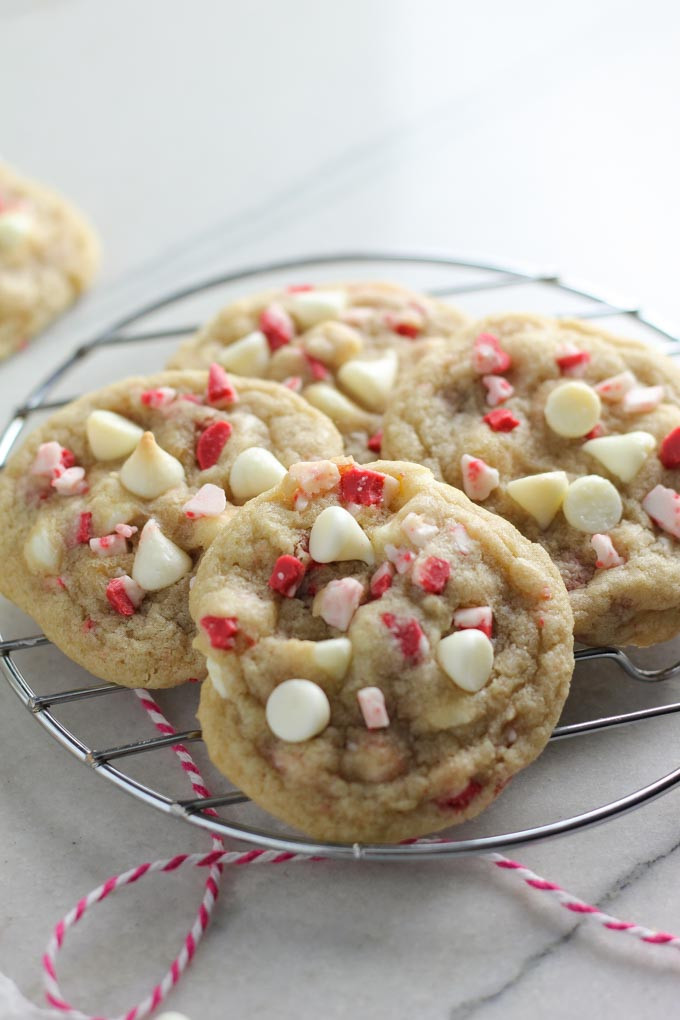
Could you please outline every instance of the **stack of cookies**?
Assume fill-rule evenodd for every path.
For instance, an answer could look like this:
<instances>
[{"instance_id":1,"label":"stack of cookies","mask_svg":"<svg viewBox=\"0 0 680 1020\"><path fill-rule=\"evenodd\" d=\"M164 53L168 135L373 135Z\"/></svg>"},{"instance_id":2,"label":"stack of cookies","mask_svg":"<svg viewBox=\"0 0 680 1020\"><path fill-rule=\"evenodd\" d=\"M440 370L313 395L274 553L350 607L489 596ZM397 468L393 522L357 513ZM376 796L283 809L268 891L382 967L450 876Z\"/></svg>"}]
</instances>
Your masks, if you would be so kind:
<instances>
[{"instance_id":1,"label":"stack of cookies","mask_svg":"<svg viewBox=\"0 0 680 1020\"><path fill-rule=\"evenodd\" d=\"M680 377L673 364L635 342L616 339L581 323L527 315L495 316L476 323L448 305L392 284L358 282L289 288L245 298L228 307L178 350L165 373L119 382L62 408L15 452L0 480L2 592L35 618L52 642L98 677L133 687L169 687L201 679L199 716L209 754L218 768L262 807L316 838L337 841L395 841L442 829L480 813L545 746L566 698L573 669L573 642L650 644L680 632Z\"/></svg>"}]
</instances>

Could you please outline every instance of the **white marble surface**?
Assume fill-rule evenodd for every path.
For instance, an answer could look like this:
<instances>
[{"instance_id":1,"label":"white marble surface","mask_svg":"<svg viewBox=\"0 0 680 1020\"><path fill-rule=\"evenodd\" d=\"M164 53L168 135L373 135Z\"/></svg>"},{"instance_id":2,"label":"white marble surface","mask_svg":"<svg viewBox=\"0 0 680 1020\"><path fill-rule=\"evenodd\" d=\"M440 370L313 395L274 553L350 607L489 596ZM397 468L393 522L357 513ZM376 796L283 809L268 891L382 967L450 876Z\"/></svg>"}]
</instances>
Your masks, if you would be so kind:
<instances>
[{"instance_id":1,"label":"white marble surface","mask_svg":"<svg viewBox=\"0 0 680 1020\"><path fill-rule=\"evenodd\" d=\"M0 367L3 414L73 345L143 301L213 271L286 255L344 249L422 249L512 259L594 281L680 325L678 288L677 115L679 9L669 0L555 4L529 0L461 5L440 0L346 0L342 5L299 0L242 3L117 0L5 0L0 6L2 155L77 199L97 223L104 243L104 264L96 291L73 314L25 353ZM212 930L170 1005L197 1020L239 1017L456 1020L539 1017L675 1015L679 959L676 950L630 944L548 906L483 861L413 865L288 865L228 873ZM40 1000L39 957L53 922L82 894L110 874L146 859L208 846L202 834L151 812L84 769L38 729L2 684L0 967L36 1002ZM672 794L610 825L516 853L524 863L614 913L661 929L680 930L678 794ZM147 881L96 911L67 945L61 970L66 992L81 1008L109 1015L122 1011L161 973L197 900L198 876ZM547 761L544 784L529 781L491 821L512 825L515 810L552 816L606 799L677 765L672 717L608 737L596 745L574 744ZM619 705L644 704L651 695L621 681ZM615 678L594 685L593 703ZM678 685L654 697L677 699Z\"/></svg>"}]
</instances>

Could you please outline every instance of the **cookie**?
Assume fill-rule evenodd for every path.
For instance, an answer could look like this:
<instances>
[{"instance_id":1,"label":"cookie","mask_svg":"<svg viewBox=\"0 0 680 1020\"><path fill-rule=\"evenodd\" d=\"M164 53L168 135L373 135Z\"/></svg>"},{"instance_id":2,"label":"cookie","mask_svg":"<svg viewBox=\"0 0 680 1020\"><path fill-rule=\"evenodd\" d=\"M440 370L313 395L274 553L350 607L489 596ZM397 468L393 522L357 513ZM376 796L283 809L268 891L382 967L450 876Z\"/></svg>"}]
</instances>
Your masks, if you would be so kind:
<instances>
[{"instance_id":1,"label":"cookie","mask_svg":"<svg viewBox=\"0 0 680 1020\"><path fill-rule=\"evenodd\" d=\"M100 678L132 687L170 687L205 674L204 660L192 647L194 629L188 611L188 591L200 554L238 505L274 484L293 462L342 451L341 438L330 421L289 390L270 382L240 378L232 382L218 365L209 371L167 372L150 377L128 379L88 395L61 409L35 432L11 458L0 478L0 557L3 563L0 591L32 616L59 649Z\"/></svg>"},{"instance_id":2,"label":"cookie","mask_svg":"<svg viewBox=\"0 0 680 1020\"><path fill-rule=\"evenodd\" d=\"M59 196L41 185L22 178L5 164L0 163L0 360L22 347L70 305L89 284L98 265L98 244L92 230L81 214Z\"/></svg>"},{"instance_id":3,"label":"cookie","mask_svg":"<svg viewBox=\"0 0 680 1020\"><path fill-rule=\"evenodd\" d=\"M231 372L277 380L289 386L332 419L343 435L346 451L361 461L372 460L380 451L382 414L399 371L409 367L430 345L425 338L456 336L468 319L451 306L393 284L374 282L356 282L273 290L244 298L226 307L194 337L181 346L168 365L173 368L204 367L215 360Z\"/></svg>"},{"instance_id":4,"label":"cookie","mask_svg":"<svg viewBox=\"0 0 680 1020\"><path fill-rule=\"evenodd\" d=\"M197 626L196 646L207 656L209 678L202 685L199 716L208 752L219 770L265 809L320 840L390 842L440 829L474 816L491 803L513 774L533 760L545 745L565 699L573 666L571 611L559 574L542 549L416 464L380 461L360 467L350 458L292 466L279 486L240 509L210 547L198 571L189 606Z\"/></svg>"},{"instance_id":5,"label":"cookie","mask_svg":"<svg viewBox=\"0 0 680 1020\"><path fill-rule=\"evenodd\" d=\"M680 631L680 514L680 371L672 361L637 341L618 339L582 322L527 315L494 315L474 325L461 344L430 353L395 393L385 420L385 448L390 456L410 458L428 466L438 478L462 489L473 499L513 523L529 538L543 545L559 569L571 597L577 639L588 644L632 644L644 646L671 638Z\"/></svg>"}]
</instances>

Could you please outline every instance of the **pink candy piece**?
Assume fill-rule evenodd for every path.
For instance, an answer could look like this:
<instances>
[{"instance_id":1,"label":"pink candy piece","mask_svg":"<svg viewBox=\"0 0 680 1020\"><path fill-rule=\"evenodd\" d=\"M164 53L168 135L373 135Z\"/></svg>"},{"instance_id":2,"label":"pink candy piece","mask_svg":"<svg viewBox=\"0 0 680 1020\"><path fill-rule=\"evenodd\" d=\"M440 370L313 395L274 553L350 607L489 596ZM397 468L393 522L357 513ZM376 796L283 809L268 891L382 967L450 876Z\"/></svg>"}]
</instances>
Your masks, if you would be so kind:
<instances>
[{"instance_id":1,"label":"pink candy piece","mask_svg":"<svg viewBox=\"0 0 680 1020\"><path fill-rule=\"evenodd\" d=\"M636 414L648 412L653 410L662 402L664 395L664 387L661 385L648 387L635 387L629 390L623 397L623 410L628 413Z\"/></svg>"},{"instance_id":2,"label":"pink candy piece","mask_svg":"<svg viewBox=\"0 0 680 1020\"><path fill-rule=\"evenodd\" d=\"M628 391L632 389L636 386L636 379L632 372L628 370L606 379L601 382L594 387L599 396L604 400L611 403L620 402Z\"/></svg>"},{"instance_id":3,"label":"pink candy piece","mask_svg":"<svg viewBox=\"0 0 680 1020\"><path fill-rule=\"evenodd\" d=\"M218 486L211 483L206 483L183 505L182 509L186 516L191 519L219 516L226 509L226 496L224 490Z\"/></svg>"},{"instance_id":4,"label":"pink candy piece","mask_svg":"<svg viewBox=\"0 0 680 1020\"><path fill-rule=\"evenodd\" d=\"M591 544L597 556L596 564L596 568L607 569L622 565L626 562L617 552L609 535L605 534L594 534L591 538Z\"/></svg>"},{"instance_id":5,"label":"pink candy piece","mask_svg":"<svg viewBox=\"0 0 680 1020\"><path fill-rule=\"evenodd\" d=\"M209 368L209 373L206 394L207 402L212 405L220 408L228 406L238 401L238 396L236 390L224 369L217 363L212 363Z\"/></svg>"},{"instance_id":6,"label":"pink candy piece","mask_svg":"<svg viewBox=\"0 0 680 1020\"><path fill-rule=\"evenodd\" d=\"M364 587L362 583L353 578L347 577L331 581L319 591L314 600L313 610L314 614L322 617L327 624L345 632L364 595Z\"/></svg>"},{"instance_id":7,"label":"pink candy piece","mask_svg":"<svg viewBox=\"0 0 680 1020\"><path fill-rule=\"evenodd\" d=\"M412 582L426 592L433 594L441 594L444 590L451 574L450 562L439 557L430 556L422 561L416 562L412 575Z\"/></svg>"},{"instance_id":8,"label":"pink candy piece","mask_svg":"<svg viewBox=\"0 0 680 1020\"><path fill-rule=\"evenodd\" d=\"M288 388L292 391L296 393L300 393L302 389L303 385L303 381L301 377L297 376L290 376L285 379L282 384Z\"/></svg>"},{"instance_id":9,"label":"pink candy piece","mask_svg":"<svg viewBox=\"0 0 680 1020\"><path fill-rule=\"evenodd\" d=\"M302 510L307 506L309 500L331 491L338 486L340 479L340 473L337 467L333 462L326 460L307 462L300 462L290 467L289 474L299 487L294 497L295 508Z\"/></svg>"},{"instance_id":10,"label":"pink candy piece","mask_svg":"<svg viewBox=\"0 0 680 1020\"><path fill-rule=\"evenodd\" d=\"M370 593L373 598L380 598L392 585L392 581L395 571L394 566L389 562L385 562L375 571L370 580L369 587Z\"/></svg>"},{"instance_id":11,"label":"pink candy piece","mask_svg":"<svg viewBox=\"0 0 680 1020\"><path fill-rule=\"evenodd\" d=\"M84 481L85 475L85 470L81 467L78 466L74 467L70 467L60 471L52 479L51 484L60 495L72 495L84 493L88 490L88 484Z\"/></svg>"},{"instance_id":12,"label":"pink candy piece","mask_svg":"<svg viewBox=\"0 0 680 1020\"><path fill-rule=\"evenodd\" d=\"M674 490L657 484L642 501L642 507L654 522L662 529L675 537L680 539L680 495Z\"/></svg>"},{"instance_id":13,"label":"pink candy piece","mask_svg":"<svg viewBox=\"0 0 680 1020\"><path fill-rule=\"evenodd\" d=\"M481 606L462 609L456 611L453 616L453 625L461 630L470 629L478 629L484 633L487 637L491 638L493 625L493 614L491 608L487 606Z\"/></svg>"},{"instance_id":14,"label":"pink candy piece","mask_svg":"<svg viewBox=\"0 0 680 1020\"><path fill-rule=\"evenodd\" d=\"M66 468L72 467L75 461L72 453L54 440L40 445L30 470L30 474L45 476L52 478Z\"/></svg>"},{"instance_id":15,"label":"pink candy piece","mask_svg":"<svg viewBox=\"0 0 680 1020\"><path fill-rule=\"evenodd\" d=\"M412 551L404 548L388 544L385 547L385 553L389 561L394 564L396 571L400 574L405 574L410 570L416 557Z\"/></svg>"},{"instance_id":16,"label":"pink candy piece","mask_svg":"<svg viewBox=\"0 0 680 1020\"><path fill-rule=\"evenodd\" d=\"M486 401L488 405L494 407L511 397L514 393L514 388L503 376L490 374L482 377L482 382L487 389Z\"/></svg>"},{"instance_id":17,"label":"pink candy piece","mask_svg":"<svg viewBox=\"0 0 680 1020\"><path fill-rule=\"evenodd\" d=\"M289 344L293 338L295 330L292 318L282 306L276 303L272 303L261 312L259 323L260 329L265 336L272 353L281 347Z\"/></svg>"},{"instance_id":18,"label":"pink candy piece","mask_svg":"<svg viewBox=\"0 0 680 1020\"><path fill-rule=\"evenodd\" d=\"M384 696L381 690L376 687L364 687L357 692L357 698L364 721L368 729L378 729L388 727L390 722L386 708Z\"/></svg>"},{"instance_id":19,"label":"pink candy piece","mask_svg":"<svg viewBox=\"0 0 680 1020\"><path fill-rule=\"evenodd\" d=\"M414 512L410 512L404 518L401 523L401 527L404 534L413 544L420 548L424 547L429 542L437 535L439 528L424 517Z\"/></svg>"},{"instance_id":20,"label":"pink candy piece","mask_svg":"<svg viewBox=\"0 0 680 1020\"><path fill-rule=\"evenodd\" d=\"M463 555L467 555L472 552L474 548L474 544L467 531L463 525L458 523L449 527L453 537L453 542L455 550Z\"/></svg>"},{"instance_id":21,"label":"pink candy piece","mask_svg":"<svg viewBox=\"0 0 680 1020\"><path fill-rule=\"evenodd\" d=\"M176 390L171 387L160 387L158 388L145 391L140 394L140 399L141 403L152 408L159 408L166 407L176 399Z\"/></svg>"},{"instance_id":22,"label":"pink candy piece","mask_svg":"<svg viewBox=\"0 0 680 1020\"><path fill-rule=\"evenodd\" d=\"M511 366L511 357L501 348L498 338L492 334L486 333L480 333L473 343L472 365L475 372L481 375L506 372Z\"/></svg>"},{"instance_id":23,"label":"pink candy piece","mask_svg":"<svg viewBox=\"0 0 680 1020\"><path fill-rule=\"evenodd\" d=\"M105 558L125 553L127 552L127 545L126 538L119 533L115 533L96 538L92 538L89 542L90 549L98 556Z\"/></svg>"},{"instance_id":24,"label":"pink candy piece","mask_svg":"<svg viewBox=\"0 0 680 1020\"><path fill-rule=\"evenodd\" d=\"M480 458L476 458L465 454L461 457L461 468L463 479L463 487L466 494L471 500L485 500L499 484L499 473L497 469L493 468Z\"/></svg>"},{"instance_id":25,"label":"pink candy piece","mask_svg":"<svg viewBox=\"0 0 680 1020\"><path fill-rule=\"evenodd\" d=\"M125 538L129 538L139 531L136 526L131 526L127 524L122 523L115 526L114 531Z\"/></svg>"},{"instance_id":26,"label":"pink candy piece","mask_svg":"<svg viewBox=\"0 0 680 1020\"><path fill-rule=\"evenodd\" d=\"M591 358L591 353L580 349L575 345L570 342L566 343L558 347L556 351L555 359L562 374L573 376L581 376L585 373L585 369Z\"/></svg>"}]
</instances>

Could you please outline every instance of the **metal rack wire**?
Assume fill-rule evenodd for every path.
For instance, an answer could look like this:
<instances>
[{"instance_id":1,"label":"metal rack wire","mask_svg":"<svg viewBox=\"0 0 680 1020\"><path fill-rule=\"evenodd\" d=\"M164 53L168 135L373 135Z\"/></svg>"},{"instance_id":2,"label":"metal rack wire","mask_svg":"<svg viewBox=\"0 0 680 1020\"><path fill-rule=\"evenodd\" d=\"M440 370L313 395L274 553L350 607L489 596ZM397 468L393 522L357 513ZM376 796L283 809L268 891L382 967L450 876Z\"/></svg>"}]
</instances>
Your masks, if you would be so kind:
<instances>
[{"instance_id":1,"label":"metal rack wire","mask_svg":"<svg viewBox=\"0 0 680 1020\"><path fill-rule=\"evenodd\" d=\"M89 678L63 656L47 670L43 662L26 661L51 645L43 635L26 636L0 635L0 666L14 692L43 728L85 765L149 806L198 826L237 840L272 849L337 858L405 861L469 855L501 851L583 829L619 816L663 794L680 784L680 767L626 794L560 819L484 835L469 835L470 824L457 829L459 834L413 845L322 844L295 834L261 813L259 825L242 820L237 813L249 800L235 788L209 798L180 799L163 788L163 775L143 780L131 773L130 763L153 759L179 741L201 747L201 731L187 726L175 735L132 740L122 703L134 697L128 689ZM672 334L638 308L561 279L556 273L535 272L520 267L435 256L385 253L343 253L269 263L210 278L166 295L137 310L78 348L25 398L0 435L0 468L35 415L62 406L78 394L74 390L63 395L59 390L88 363L85 382L88 388L108 381L111 372L101 379L91 367L101 353L136 348L134 371L160 369L164 359L159 348L194 332L199 321L242 290L298 281L300 272L315 281L334 278L396 276L442 298L451 298L475 314L501 307L519 307L552 314L607 320L628 332L635 332L668 354L680 356L680 343ZM619 728L680 712L680 700L592 717L558 726L551 736L551 748L570 738L602 735ZM644 668L618 648L590 648L577 651L578 666L591 673L609 662L637 684L666 686L680 675L680 661L663 668ZM85 710L92 699L105 699L114 742L88 737L92 719ZM190 685L162 694L170 717L185 716L195 708L196 692ZM65 688L40 692L46 675L56 675ZM75 723L66 724L64 710L81 707ZM527 771L540 783L541 759ZM197 316L196 301L205 303L205 312ZM119 376L132 368L118 365ZM214 780L228 785L214 772Z\"/></svg>"}]
</instances>

